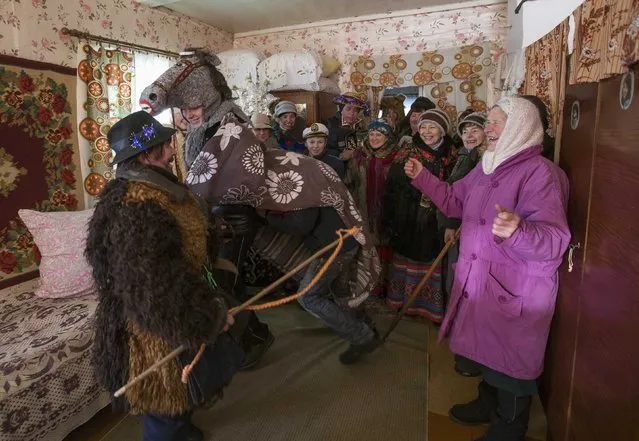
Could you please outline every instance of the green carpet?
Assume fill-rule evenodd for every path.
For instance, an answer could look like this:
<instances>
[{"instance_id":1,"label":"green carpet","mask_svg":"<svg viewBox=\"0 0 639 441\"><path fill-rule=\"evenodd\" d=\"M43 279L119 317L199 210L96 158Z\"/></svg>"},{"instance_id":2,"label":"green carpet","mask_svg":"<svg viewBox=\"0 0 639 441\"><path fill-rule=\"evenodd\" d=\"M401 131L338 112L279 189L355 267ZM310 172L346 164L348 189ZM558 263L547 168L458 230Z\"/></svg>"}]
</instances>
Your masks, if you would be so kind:
<instances>
[{"instance_id":1,"label":"green carpet","mask_svg":"<svg viewBox=\"0 0 639 441\"><path fill-rule=\"evenodd\" d=\"M277 308L259 313L262 320L269 324L276 336L275 342L256 369L238 374L225 392L224 399L209 410L196 413L193 420L206 434L206 439L212 441L286 441L290 440L313 441L427 441L428 328L426 324L410 321L402 321L385 345L354 366L342 366L337 357L348 346L313 317L295 305ZM142 426L140 417L129 416L105 437L104 441L141 441ZM390 318L377 316L376 321L381 334L385 331L390 323Z\"/></svg>"}]
</instances>

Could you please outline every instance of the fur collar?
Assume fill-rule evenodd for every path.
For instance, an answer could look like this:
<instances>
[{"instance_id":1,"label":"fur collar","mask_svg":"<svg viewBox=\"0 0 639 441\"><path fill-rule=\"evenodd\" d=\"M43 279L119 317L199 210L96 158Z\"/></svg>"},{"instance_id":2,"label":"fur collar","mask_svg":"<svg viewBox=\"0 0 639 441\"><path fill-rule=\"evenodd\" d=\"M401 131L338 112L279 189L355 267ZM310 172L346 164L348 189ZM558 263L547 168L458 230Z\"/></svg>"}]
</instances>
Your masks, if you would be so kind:
<instances>
[{"instance_id":1,"label":"fur collar","mask_svg":"<svg viewBox=\"0 0 639 441\"><path fill-rule=\"evenodd\" d=\"M172 199L178 202L183 202L187 198L190 191L186 186L180 183L175 175L159 167L153 166L144 166L135 169L121 170L116 170L116 177L134 181L143 182L160 188L167 191L170 195Z\"/></svg>"}]
</instances>

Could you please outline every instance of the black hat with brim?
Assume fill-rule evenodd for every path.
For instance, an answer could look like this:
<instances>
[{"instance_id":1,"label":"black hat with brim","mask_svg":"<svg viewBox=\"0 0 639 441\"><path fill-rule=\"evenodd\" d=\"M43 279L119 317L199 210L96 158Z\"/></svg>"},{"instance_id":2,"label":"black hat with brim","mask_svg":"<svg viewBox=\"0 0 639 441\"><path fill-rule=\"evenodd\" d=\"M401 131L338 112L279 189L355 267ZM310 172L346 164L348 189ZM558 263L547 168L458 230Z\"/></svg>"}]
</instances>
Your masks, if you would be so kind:
<instances>
[{"instance_id":1,"label":"black hat with brim","mask_svg":"<svg viewBox=\"0 0 639 441\"><path fill-rule=\"evenodd\" d=\"M164 127L160 122L144 111L138 111L127 116L113 125L107 134L107 139L112 150L114 150L115 154L112 164L117 164L126 160L165 142L170 139L175 134L176 129Z\"/></svg>"}]
</instances>

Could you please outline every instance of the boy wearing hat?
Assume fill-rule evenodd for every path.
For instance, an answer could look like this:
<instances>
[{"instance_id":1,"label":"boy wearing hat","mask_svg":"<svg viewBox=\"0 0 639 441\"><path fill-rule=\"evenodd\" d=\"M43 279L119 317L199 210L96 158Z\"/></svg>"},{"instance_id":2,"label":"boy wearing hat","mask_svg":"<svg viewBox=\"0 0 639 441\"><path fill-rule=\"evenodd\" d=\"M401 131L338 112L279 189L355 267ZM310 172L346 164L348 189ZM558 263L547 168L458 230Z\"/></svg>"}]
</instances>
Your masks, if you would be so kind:
<instances>
[{"instance_id":1,"label":"boy wearing hat","mask_svg":"<svg viewBox=\"0 0 639 441\"><path fill-rule=\"evenodd\" d=\"M301 139L298 120L302 119L297 116L297 109L295 104L290 101L279 101L275 107L274 116L277 122L276 131L276 137L281 148L288 151L292 151L298 153L305 153L305 147Z\"/></svg>"},{"instance_id":2,"label":"boy wearing hat","mask_svg":"<svg viewBox=\"0 0 639 441\"><path fill-rule=\"evenodd\" d=\"M344 162L337 157L329 153L328 150L327 139L329 135L329 131L325 125L320 123L314 123L303 131L303 137L306 149L308 150L309 156L321 161L333 168L340 178L343 180L346 172Z\"/></svg>"},{"instance_id":3,"label":"boy wearing hat","mask_svg":"<svg viewBox=\"0 0 639 441\"><path fill-rule=\"evenodd\" d=\"M223 362L230 368L220 377L207 370L208 380L215 382L211 395L196 397L186 391L192 389L194 378L190 376L188 389L181 383L180 371L192 359L184 354L158 369L156 374L127 389L125 396L132 411L144 414L144 441L203 440L203 433L190 423L190 413L195 407L212 398L240 367L244 354L239 346L226 332L234 322L221 291L209 284L203 276L203 268L207 268L207 244L208 216L199 199L170 172L175 153L170 141L176 129L165 127L145 112L140 111L127 116L112 126L107 135L110 146L115 151L116 177L107 184L101 195L89 224L85 255L92 268L99 296L96 318L95 361L97 376L102 386L112 393L180 345L186 345L191 357L201 344L214 345L215 351L208 346L201 367Z\"/></svg>"}]
</instances>

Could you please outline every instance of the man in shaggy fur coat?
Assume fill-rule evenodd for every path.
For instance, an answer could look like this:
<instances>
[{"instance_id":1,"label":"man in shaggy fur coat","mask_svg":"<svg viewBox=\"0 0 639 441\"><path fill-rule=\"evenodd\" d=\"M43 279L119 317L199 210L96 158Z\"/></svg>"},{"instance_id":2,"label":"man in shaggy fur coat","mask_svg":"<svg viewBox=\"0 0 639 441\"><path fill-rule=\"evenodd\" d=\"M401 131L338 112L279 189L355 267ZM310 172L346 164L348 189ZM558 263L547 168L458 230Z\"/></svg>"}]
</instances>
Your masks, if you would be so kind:
<instances>
[{"instance_id":1,"label":"man in shaggy fur coat","mask_svg":"<svg viewBox=\"0 0 639 441\"><path fill-rule=\"evenodd\" d=\"M209 225L207 214L200 200L170 172L175 153L170 140L176 130L164 127L144 111L129 115L115 124L107 135L111 148L115 151L116 177L105 186L90 223L85 254L92 268L99 296L96 318L95 365L100 384L112 393L179 346L186 345L190 356L182 355L162 366L153 374L127 390L125 396L132 412L144 414L144 441L201 441L204 434L189 421L192 409L210 400L241 366L244 354L227 331L234 322L222 293L202 275L207 272L207 240ZM208 344L207 350L186 384L182 384L181 371L202 343ZM197 369L205 374L196 376Z\"/></svg>"}]
</instances>

